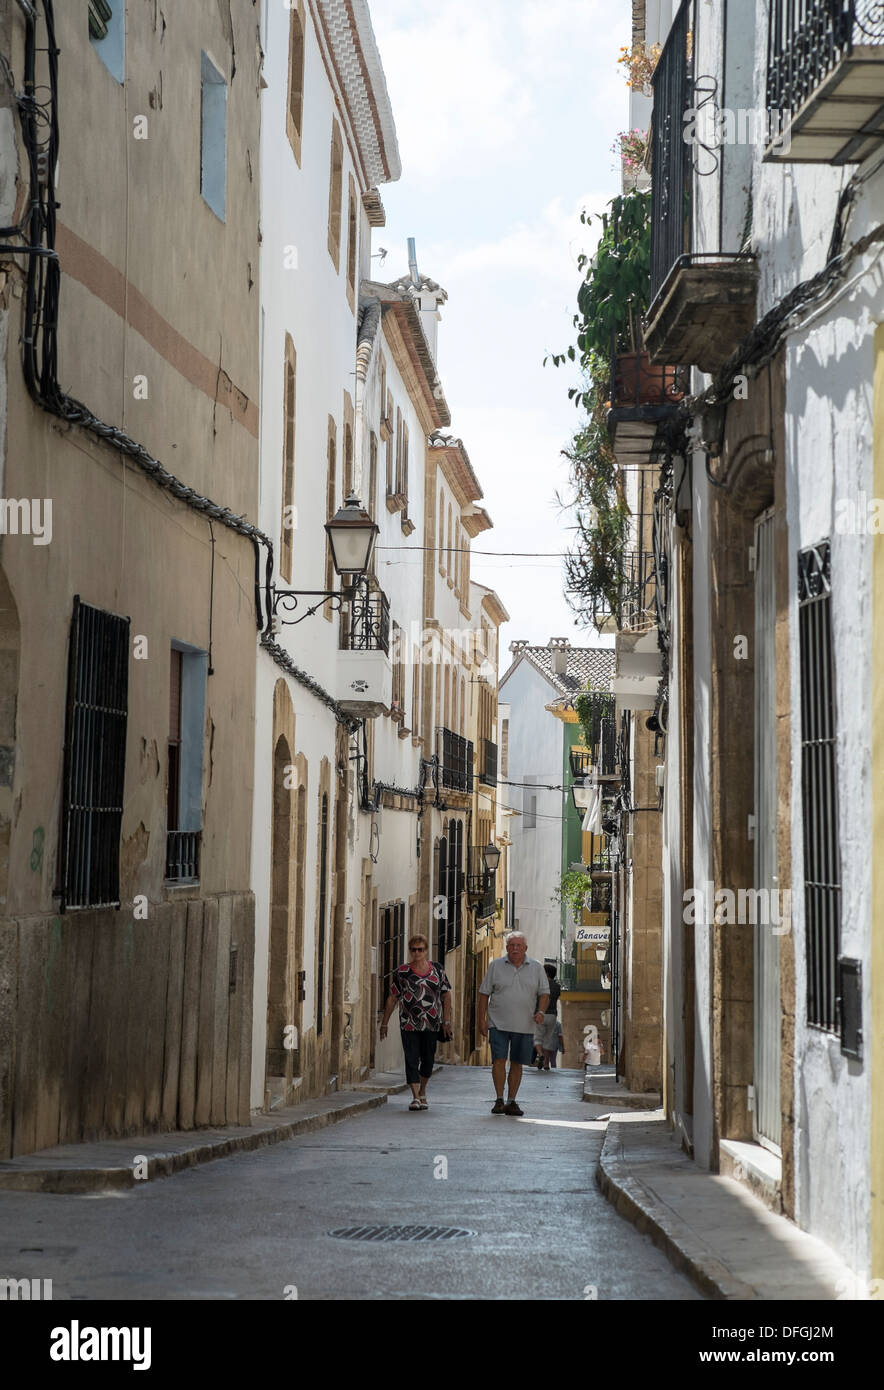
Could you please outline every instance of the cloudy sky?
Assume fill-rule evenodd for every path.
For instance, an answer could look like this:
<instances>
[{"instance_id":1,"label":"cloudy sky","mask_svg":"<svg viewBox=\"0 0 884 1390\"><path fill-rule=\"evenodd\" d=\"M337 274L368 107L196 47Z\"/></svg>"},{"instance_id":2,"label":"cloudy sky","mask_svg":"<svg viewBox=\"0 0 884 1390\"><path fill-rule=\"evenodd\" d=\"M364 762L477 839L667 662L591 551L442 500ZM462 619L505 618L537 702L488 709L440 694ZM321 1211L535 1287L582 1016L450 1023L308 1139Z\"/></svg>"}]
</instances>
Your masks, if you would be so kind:
<instances>
[{"instance_id":1,"label":"cloudy sky","mask_svg":"<svg viewBox=\"0 0 884 1390\"><path fill-rule=\"evenodd\" d=\"M579 221L581 209L601 210L620 185L611 144L628 122L628 92L616 55L628 42L631 0L372 0L370 8L396 121L403 171L400 182L382 187L388 225L374 233L374 246L389 249L383 266L375 259L374 274L388 282L407 269L407 237L416 237L418 268L448 290L439 339L439 365L456 435L462 437L478 475L495 528L476 540L471 575L496 590L513 619L502 632L501 670L506 669L508 641L522 637L538 644L565 635L582 644L599 641L592 631L577 628L563 598L560 554L568 543L567 521L555 504L555 492L566 488L567 464L560 454L579 418L566 392L575 381L573 370L542 365L546 351L560 351L570 343L578 279L576 256L596 239ZM554 553L538 558L480 557L475 550Z\"/></svg>"}]
</instances>

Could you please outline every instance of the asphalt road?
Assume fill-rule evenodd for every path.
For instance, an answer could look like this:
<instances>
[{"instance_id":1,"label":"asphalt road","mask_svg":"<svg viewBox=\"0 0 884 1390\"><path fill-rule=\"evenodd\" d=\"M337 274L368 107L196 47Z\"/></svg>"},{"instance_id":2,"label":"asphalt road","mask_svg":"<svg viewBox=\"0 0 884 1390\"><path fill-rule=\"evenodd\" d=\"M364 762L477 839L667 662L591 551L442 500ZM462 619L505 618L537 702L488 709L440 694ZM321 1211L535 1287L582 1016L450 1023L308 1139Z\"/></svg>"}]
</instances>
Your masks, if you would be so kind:
<instances>
[{"instance_id":1,"label":"asphalt road","mask_svg":"<svg viewBox=\"0 0 884 1390\"><path fill-rule=\"evenodd\" d=\"M652 1244L614 1211L598 1191L594 1174L606 1126L593 1117L603 1112L581 1101L582 1072L526 1073L519 1098L525 1118L490 1115L493 1093L488 1069L446 1067L431 1080L427 1113L408 1112L409 1095L391 1097L384 1106L314 1134L141 1184L120 1194L69 1196L0 1192L0 1277L52 1278L54 1300L83 1299L143 1300L421 1299L700 1300L701 1296ZM333 1229L386 1225L454 1227L470 1233L455 1238L377 1243L334 1238Z\"/></svg>"}]
</instances>

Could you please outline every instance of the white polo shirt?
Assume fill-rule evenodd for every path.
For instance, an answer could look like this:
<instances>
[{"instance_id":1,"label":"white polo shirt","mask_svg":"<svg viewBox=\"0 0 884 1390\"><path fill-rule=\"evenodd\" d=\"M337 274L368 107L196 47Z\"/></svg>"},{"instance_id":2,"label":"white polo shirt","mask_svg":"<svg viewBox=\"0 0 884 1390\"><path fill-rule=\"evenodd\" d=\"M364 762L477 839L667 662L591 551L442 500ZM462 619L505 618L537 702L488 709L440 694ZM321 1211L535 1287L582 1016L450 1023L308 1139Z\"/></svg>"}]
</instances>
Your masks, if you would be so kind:
<instances>
[{"instance_id":1,"label":"white polo shirt","mask_svg":"<svg viewBox=\"0 0 884 1390\"><path fill-rule=\"evenodd\" d=\"M537 999L550 993L550 983L542 963L526 956L520 967L515 967L507 956L492 960L480 987L479 993L489 996L488 1015L491 1026L500 1031L533 1034L535 1027L533 1015L537 1012Z\"/></svg>"}]
</instances>

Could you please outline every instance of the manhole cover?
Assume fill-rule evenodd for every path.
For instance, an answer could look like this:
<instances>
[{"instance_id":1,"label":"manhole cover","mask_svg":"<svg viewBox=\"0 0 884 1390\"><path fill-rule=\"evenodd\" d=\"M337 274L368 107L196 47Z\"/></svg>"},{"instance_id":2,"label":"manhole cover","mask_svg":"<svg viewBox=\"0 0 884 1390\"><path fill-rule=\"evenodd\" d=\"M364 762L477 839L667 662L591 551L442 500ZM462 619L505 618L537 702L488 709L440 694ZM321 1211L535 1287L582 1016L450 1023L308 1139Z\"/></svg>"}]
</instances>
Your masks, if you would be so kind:
<instances>
[{"instance_id":1,"label":"manhole cover","mask_svg":"<svg viewBox=\"0 0 884 1390\"><path fill-rule=\"evenodd\" d=\"M463 1228L436 1226L408 1225L362 1225L345 1228L338 1228L327 1232L331 1237L339 1239L372 1242L397 1241L431 1241L446 1240L474 1236L477 1232Z\"/></svg>"}]
</instances>

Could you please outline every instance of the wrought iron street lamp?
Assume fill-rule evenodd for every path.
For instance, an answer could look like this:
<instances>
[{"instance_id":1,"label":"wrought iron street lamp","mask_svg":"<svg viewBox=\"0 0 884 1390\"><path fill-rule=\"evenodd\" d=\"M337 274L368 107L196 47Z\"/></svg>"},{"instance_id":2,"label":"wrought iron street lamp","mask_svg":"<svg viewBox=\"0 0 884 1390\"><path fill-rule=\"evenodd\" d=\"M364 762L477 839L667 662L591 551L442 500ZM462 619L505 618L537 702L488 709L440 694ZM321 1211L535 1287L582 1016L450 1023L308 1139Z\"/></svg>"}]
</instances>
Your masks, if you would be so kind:
<instances>
[{"instance_id":1,"label":"wrought iron street lamp","mask_svg":"<svg viewBox=\"0 0 884 1390\"><path fill-rule=\"evenodd\" d=\"M589 778L585 776L574 780L571 791L574 807L581 812L586 812L590 807L592 801L593 789Z\"/></svg>"},{"instance_id":2,"label":"wrought iron street lamp","mask_svg":"<svg viewBox=\"0 0 884 1390\"><path fill-rule=\"evenodd\" d=\"M332 519L325 524L333 565L336 573L349 581L342 584L341 591L300 591L272 587L271 610L274 620L287 625L293 625L316 613L325 603L329 603L333 611L337 611L352 598L359 581L365 574L370 564L379 529L357 497L350 493ZM279 613L295 615L301 598L314 598L319 600L298 616L283 616Z\"/></svg>"},{"instance_id":3,"label":"wrought iron street lamp","mask_svg":"<svg viewBox=\"0 0 884 1390\"><path fill-rule=\"evenodd\" d=\"M483 851L483 856L486 868L490 874L494 874L498 867L501 856L501 852L499 848L490 842L485 847Z\"/></svg>"}]
</instances>

